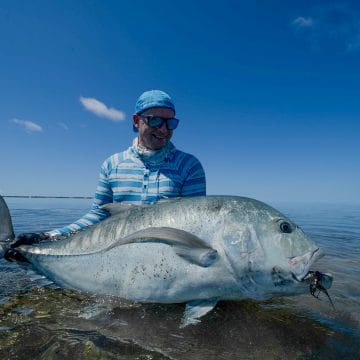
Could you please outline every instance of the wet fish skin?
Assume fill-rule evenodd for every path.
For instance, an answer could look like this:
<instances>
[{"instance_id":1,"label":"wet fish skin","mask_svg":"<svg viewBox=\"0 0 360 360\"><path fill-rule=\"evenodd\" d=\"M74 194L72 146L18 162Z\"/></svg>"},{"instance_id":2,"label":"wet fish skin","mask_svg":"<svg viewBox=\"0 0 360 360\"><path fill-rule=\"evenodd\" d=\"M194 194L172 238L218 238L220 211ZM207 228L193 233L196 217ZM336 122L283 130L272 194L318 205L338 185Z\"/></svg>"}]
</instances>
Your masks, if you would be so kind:
<instances>
[{"instance_id":1,"label":"wet fish skin","mask_svg":"<svg viewBox=\"0 0 360 360\"><path fill-rule=\"evenodd\" d=\"M67 239L31 246L22 246L17 249L43 274L62 286L92 293L113 295L135 301L167 303L188 302L184 325L194 323L220 300L238 300L246 298L263 299L306 292L308 288L301 280L308 272L310 267L322 253L314 242L296 225L274 208L254 199L232 196L207 196L205 197L182 198L165 201L149 206L112 204L105 207L113 214L108 219Z\"/></svg>"},{"instance_id":2,"label":"wet fish skin","mask_svg":"<svg viewBox=\"0 0 360 360\"><path fill-rule=\"evenodd\" d=\"M10 244L14 239L14 234L10 213L8 207L5 201L1 195L0 197L0 257L1 259L8 248L9 248Z\"/></svg>"}]
</instances>

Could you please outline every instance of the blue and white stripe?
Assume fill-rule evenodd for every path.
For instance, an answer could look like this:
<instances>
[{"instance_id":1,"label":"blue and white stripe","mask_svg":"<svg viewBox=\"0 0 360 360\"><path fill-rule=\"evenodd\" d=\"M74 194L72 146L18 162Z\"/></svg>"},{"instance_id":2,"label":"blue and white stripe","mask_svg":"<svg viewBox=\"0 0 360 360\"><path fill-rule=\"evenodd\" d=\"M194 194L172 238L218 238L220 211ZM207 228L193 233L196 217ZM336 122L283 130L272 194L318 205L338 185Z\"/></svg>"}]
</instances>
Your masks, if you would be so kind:
<instances>
[{"instance_id":1,"label":"blue and white stripe","mask_svg":"<svg viewBox=\"0 0 360 360\"><path fill-rule=\"evenodd\" d=\"M100 175L92 207L90 211L84 216L72 224L62 228L51 231L49 235L53 236L77 231L90 225L93 225L109 216L108 212L100 207L106 204L113 202L136 203L134 204L154 203L162 198L167 198L183 196L197 196L206 195L206 185L205 174L202 166L198 159L192 155L178 150L170 143L170 149L160 164L155 164L142 157L136 150L136 146L132 146L123 152L115 154L105 160L101 167Z\"/></svg>"}]
</instances>

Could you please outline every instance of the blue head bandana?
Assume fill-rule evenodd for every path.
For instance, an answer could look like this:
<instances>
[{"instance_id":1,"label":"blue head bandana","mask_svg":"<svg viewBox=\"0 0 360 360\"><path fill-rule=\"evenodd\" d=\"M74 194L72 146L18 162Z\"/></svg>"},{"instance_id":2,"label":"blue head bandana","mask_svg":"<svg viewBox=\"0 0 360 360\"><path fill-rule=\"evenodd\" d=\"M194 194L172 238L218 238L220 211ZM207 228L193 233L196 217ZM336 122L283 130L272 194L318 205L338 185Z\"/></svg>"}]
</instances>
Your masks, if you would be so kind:
<instances>
[{"instance_id":1,"label":"blue head bandana","mask_svg":"<svg viewBox=\"0 0 360 360\"><path fill-rule=\"evenodd\" d=\"M136 103L135 108L135 113L140 114L146 110L151 108L158 107L167 108L171 109L175 112L175 107L173 102L170 96L166 93L160 90L151 90L145 92L141 94Z\"/></svg>"}]
</instances>

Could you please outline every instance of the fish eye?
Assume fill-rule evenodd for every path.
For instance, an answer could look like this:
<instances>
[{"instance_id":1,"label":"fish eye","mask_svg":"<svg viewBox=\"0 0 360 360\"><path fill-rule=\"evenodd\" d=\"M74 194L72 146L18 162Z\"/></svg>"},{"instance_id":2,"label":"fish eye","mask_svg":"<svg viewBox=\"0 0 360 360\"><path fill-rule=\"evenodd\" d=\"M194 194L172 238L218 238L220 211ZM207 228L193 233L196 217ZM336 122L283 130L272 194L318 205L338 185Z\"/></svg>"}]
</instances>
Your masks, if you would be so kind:
<instances>
[{"instance_id":1,"label":"fish eye","mask_svg":"<svg viewBox=\"0 0 360 360\"><path fill-rule=\"evenodd\" d=\"M290 233L292 232L292 228L290 224L288 222L284 221L283 221L279 224L280 230L284 233Z\"/></svg>"}]
</instances>

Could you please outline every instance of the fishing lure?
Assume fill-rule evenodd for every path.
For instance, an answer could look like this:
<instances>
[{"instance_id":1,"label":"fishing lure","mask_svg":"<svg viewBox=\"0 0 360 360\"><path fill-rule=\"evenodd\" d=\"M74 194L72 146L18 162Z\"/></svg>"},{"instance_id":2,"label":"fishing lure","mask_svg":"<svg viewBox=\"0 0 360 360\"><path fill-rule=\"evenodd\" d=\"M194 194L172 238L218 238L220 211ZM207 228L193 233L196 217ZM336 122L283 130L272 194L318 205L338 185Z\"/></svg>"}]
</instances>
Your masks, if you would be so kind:
<instances>
[{"instance_id":1,"label":"fishing lure","mask_svg":"<svg viewBox=\"0 0 360 360\"><path fill-rule=\"evenodd\" d=\"M321 292L325 293L325 294L329 300L334 310L336 310L336 309L329 294L328 293L327 289L331 287L332 283L332 276L327 274L322 273L318 271L309 271L307 275L306 275L304 279L305 281L309 281L309 286L310 294L316 298L320 300L319 296Z\"/></svg>"}]
</instances>

